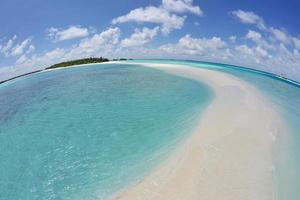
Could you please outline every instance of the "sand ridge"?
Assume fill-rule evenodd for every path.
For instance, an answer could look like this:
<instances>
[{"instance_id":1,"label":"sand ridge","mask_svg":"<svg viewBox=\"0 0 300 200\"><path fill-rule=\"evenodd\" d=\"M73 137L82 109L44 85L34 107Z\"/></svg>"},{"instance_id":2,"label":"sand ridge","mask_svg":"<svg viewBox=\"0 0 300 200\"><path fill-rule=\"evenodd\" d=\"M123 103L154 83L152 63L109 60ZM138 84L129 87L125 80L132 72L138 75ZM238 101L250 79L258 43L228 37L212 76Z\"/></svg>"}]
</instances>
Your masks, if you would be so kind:
<instances>
[{"instance_id":1,"label":"sand ridge","mask_svg":"<svg viewBox=\"0 0 300 200\"><path fill-rule=\"evenodd\" d=\"M273 152L277 135L286 131L283 121L270 102L253 86L235 77L225 73L213 70L179 65L140 63L144 66L156 68L172 74L203 82L213 89L215 93L215 98L202 115L193 132L180 147L140 182L127 188L112 199L125 200L149 199L162 200L220 200L267 200L276 199L276 185L273 161L274 157Z\"/></svg>"}]
</instances>

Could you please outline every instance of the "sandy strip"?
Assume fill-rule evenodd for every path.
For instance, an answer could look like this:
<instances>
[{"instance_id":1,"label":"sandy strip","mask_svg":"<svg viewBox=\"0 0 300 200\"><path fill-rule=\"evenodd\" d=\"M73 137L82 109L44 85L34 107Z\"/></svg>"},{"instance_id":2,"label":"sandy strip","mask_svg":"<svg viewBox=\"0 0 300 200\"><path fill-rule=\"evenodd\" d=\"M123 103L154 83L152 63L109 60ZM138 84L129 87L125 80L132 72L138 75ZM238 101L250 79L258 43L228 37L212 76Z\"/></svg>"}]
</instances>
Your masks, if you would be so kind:
<instances>
[{"instance_id":1,"label":"sandy strip","mask_svg":"<svg viewBox=\"0 0 300 200\"><path fill-rule=\"evenodd\" d=\"M214 90L216 97L206 110L193 133L175 152L149 175L140 182L120 193L112 199L125 200L147 199L160 200L254 200L263 200L276 199L276 189L273 161L273 152L277 134L285 132L286 128L278 113L273 109L271 104L252 86L230 75L217 71L178 65L156 64L142 64L159 69L170 73L206 83Z\"/></svg>"},{"instance_id":2,"label":"sandy strip","mask_svg":"<svg viewBox=\"0 0 300 200\"><path fill-rule=\"evenodd\" d=\"M39 72L36 73L39 73L53 71L63 69L74 68L78 67L82 67L96 65L112 64L117 64L122 62L119 61L106 61L108 62L96 63L81 64L79 65L73 65L65 67L56 67L58 68L45 69Z\"/></svg>"}]
</instances>

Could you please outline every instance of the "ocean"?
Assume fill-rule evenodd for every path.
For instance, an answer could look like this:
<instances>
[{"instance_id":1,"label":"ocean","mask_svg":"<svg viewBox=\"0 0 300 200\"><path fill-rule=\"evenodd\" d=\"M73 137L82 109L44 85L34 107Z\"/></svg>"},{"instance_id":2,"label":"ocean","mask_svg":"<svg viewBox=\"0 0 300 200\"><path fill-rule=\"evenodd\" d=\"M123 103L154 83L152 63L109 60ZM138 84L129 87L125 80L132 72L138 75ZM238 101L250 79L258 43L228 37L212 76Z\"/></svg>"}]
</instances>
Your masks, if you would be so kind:
<instances>
[{"instance_id":1,"label":"ocean","mask_svg":"<svg viewBox=\"0 0 300 200\"><path fill-rule=\"evenodd\" d=\"M96 64L92 65L41 72L18 78L0 85L0 200L98 200L104 199L134 183L140 180L156 166L180 143L186 138L205 109L214 98L214 93L204 84L138 65L116 64Z\"/></svg>"}]
</instances>

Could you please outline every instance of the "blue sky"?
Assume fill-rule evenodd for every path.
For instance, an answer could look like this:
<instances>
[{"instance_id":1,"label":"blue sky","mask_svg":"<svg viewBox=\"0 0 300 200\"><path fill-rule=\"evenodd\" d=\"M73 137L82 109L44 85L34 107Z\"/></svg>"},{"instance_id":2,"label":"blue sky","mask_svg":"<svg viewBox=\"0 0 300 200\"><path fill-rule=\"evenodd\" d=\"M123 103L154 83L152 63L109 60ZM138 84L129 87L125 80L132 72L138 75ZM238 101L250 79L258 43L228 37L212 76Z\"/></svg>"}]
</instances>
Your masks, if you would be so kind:
<instances>
[{"instance_id":1,"label":"blue sky","mask_svg":"<svg viewBox=\"0 0 300 200\"><path fill-rule=\"evenodd\" d=\"M245 66L280 74L299 81L300 77L300 19L300 2L296 0L258 0L230 0L226 1L208 0L121 0L100 1L94 0L86 1L30 0L26 1L18 0L0 0L0 81L20 74L43 68L58 62L78 58L94 56L102 56L112 58L124 57L137 58L168 58L191 59L227 63Z\"/></svg>"}]
</instances>

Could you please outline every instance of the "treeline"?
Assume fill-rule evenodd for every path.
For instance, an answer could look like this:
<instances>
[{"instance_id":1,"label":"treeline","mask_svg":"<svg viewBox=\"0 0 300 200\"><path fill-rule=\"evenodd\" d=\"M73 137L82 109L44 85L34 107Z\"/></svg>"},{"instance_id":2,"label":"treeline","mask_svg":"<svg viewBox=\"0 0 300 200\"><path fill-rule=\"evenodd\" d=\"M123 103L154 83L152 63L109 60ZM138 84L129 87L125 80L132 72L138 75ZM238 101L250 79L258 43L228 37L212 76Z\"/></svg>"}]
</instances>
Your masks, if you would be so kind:
<instances>
[{"instance_id":1,"label":"treeline","mask_svg":"<svg viewBox=\"0 0 300 200\"><path fill-rule=\"evenodd\" d=\"M121 58L117 59L112 59L112 61L120 61L133 60L130 58L131 59L124 58Z\"/></svg>"},{"instance_id":2,"label":"treeline","mask_svg":"<svg viewBox=\"0 0 300 200\"><path fill-rule=\"evenodd\" d=\"M110 59L99 57L101 58L88 58L80 59L69 61L58 63L46 68L46 69L50 69L64 67L75 65L80 65L84 64L97 63L108 62L109 60Z\"/></svg>"}]
</instances>

